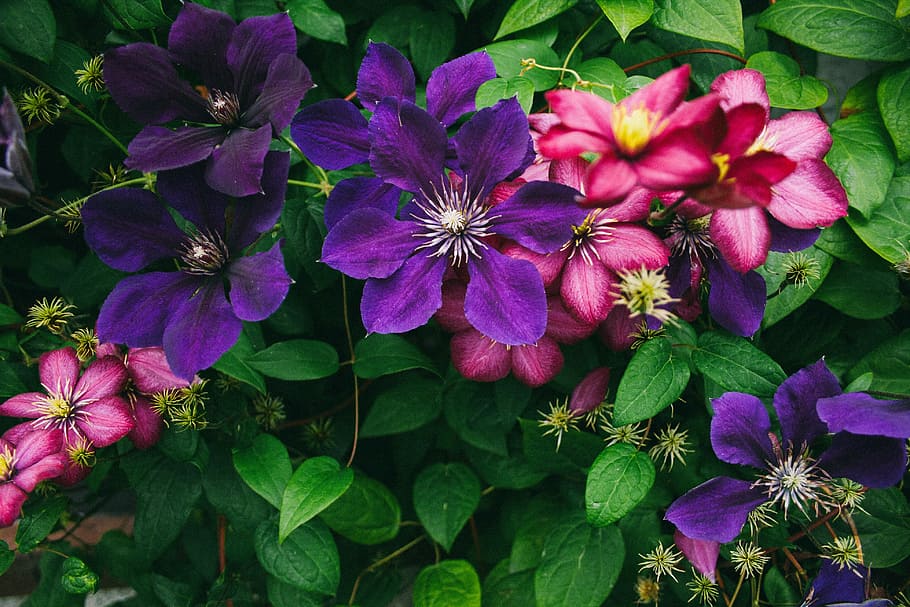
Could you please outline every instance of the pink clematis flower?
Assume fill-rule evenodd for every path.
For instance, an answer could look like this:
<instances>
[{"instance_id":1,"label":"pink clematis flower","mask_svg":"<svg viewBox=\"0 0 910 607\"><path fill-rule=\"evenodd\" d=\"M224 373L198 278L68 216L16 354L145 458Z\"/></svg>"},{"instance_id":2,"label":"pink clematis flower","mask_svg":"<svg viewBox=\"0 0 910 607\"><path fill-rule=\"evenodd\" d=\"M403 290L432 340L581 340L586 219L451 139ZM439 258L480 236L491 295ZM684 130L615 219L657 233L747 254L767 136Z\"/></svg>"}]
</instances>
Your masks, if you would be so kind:
<instances>
[{"instance_id":1,"label":"pink clematis flower","mask_svg":"<svg viewBox=\"0 0 910 607\"><path fill-rule=\"evenodd\" d=\"M6 527L12 524L19 515L22 506L30 493L39 482L57 477L63 472L66 460L65 454L61 452L63 441L62 431L54 430L49 432L33 430L22 434L15 443L6 435L0 439L0 527Z\"/></svg>"},{"instance_id":2,"label":"pink clematis flower","mask_svg":"<svg viewBox=\"0 0 910 607\"><path fill-rule=\"evenodd\" d=\"M718 105L720 98L710 93L691 102L684 102L689 80L690 66L684 65L665 74L615 105L591 93L568 90L557 90L546 93L546 98L561 122L551 126L537 143L543 155L555 159L573 158L583 153L592 152L600 155L587 171L586 180L587 204L606 206L622 200L637 186L655 190L676 190L708 184L715 180L718 170L711 158L710 142L703 136L702 130Z\"/></svg>"},{"instance_id":3,"label":"pink clematis flower","mask_svg":"<svg viewBox=\"0 0 910 607\"><path fill-rule=\"evenodd\" d=\"M39 375L46 393L32 392L15 396L0 405L0 415L29 418L34 420L14 427L8 432L14 441L20 441L31 430L60 430L63 436L63 449L67 454L69 461L63 477L64 482L74 482L86 474L95 448L107 446L126 436L135 425L127 403L119 394L126 384L127 372L121 361L115 357L107 356L92 362L81 375L81 365L73 348L69 347L44 353L39 360Z\"/></svg>"},{"instance_id":4,"label":"pink clematis flower","mask_svg":"<svg viewBox=\"0 0 910 607\"><path fill-rule=\"evenodd\" d=\"M807 111L791 112L778 119L770 119L770 105L761 72L746 69L722 73L712 85L712 90L721 97L721 107L728 112L744 105L758 105L762 110L764 127L745 155L772 153L784 156L795 164L795 169L786 177L770 186L770 197L766 205L746 206L739 208L717 208L711 220L710 231L712 239L734 269L742 273L755 268L765 261L772 237L768 214L786 227L802 230L831 226L838 218L846 216L848 204L845 191L835 175L822 159L833 143L827 126L816 114Z\"/></svg>"}]
</instances>

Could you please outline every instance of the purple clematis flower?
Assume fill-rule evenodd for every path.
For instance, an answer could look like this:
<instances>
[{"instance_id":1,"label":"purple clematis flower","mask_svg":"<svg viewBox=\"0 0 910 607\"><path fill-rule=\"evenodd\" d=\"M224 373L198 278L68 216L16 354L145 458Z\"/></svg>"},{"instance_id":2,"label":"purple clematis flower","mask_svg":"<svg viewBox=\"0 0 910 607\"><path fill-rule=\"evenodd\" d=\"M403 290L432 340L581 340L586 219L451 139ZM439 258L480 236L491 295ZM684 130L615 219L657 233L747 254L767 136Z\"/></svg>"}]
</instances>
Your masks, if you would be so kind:
<instances>
[{"instance_id":1,"label":"purple clematis flower","mask_svg":"<svg viewBox=\"0 0 910 607\"><path fill-rule=\"evenodd\" d=\"M322 261L354 278L367 279L361 304L362 319L369 332L390 333L404 332L425 324L442 304L442 278L448 269L464 270L469 277L464 306L466 320L481 333L507 346L534 343L544 334L547 320L546 296L540 275L530 262L512 259L498 252L489 238L494 235L511 239L539 253L555 250L570 238L572 221L578 214L574 190L560 184L531 182L494 207L488 197L496 184L524 168L534 159L527 120L516 99L505 100L477 112L452 139L458 167L450 174L445 173L449 140L445 129L435 117L408 101L387 97L378 104L370 123L372 169L385 182L415 195L396 220L393 207L378 207L367 203L350 211L332 226L324 244Z\"/></svg>"},{"instance_id":2,"label":"purple clematis flower","mask_svg":"<svg viewBox=\"0 0 910 607\"><path fill-rule=\"evenodd\" d=\"M97 328L100 340L135 347L163 346L170 367L176 375L189 381L197 371L209 367L238 340L243 321L258 321L267 318L281 305L292 282L285 270L279 242L267 251L243 257L241 252L275 224L280 214L286 189L289 155L271 151L266 157L263 178L264 193L233 200L205 186L201 164L160 174L157 185L160 196L194 226L187 231L178 227L163 201L147 190L130 189L108 190L90 198L82 210L86 241L105 263L119 270L135 272L162 258L176 258L180 271L158 271L130 276L119 282L101 307Z\"/></svg>"},{"instance_id":3,"label":"purple clematis flower","mask_svg":"<svg viewBox=\"0 0 910 607\"><path fill-rule=\"evenodd\" d=\"M6 527L12 524L19 515L22 506L30 493L39 482L57 477L64 469L66 457L61 451L63 443L63 432L59 430L46 431L38 430L31 430L12 442L5 434L0 440L0 527Z\"/></svg>"},{"instance_id":4,"label":"purple clematis flower","mask_svg":"<svg viewBox=\"0 0 910 607\"><path fill-rule=\"evenodd\" d=\"M110 50L104 56L104 78L112 97L130 117L146 125L130 144L126 166L146 172L174 169L205 161L205 179L209 186L230 196L248 196L261 192L264 161L273 135L287 127L305 94L313 85L308 69L296 56L296 34L292 21L285 13L248 19L237 25L228 14L187 2L170 29L167 50L152 44L139 42ZM178 67L195 73L197 89L178 75ZM175 129L162 125L178 120L184 124Z\"/></svg>"},{"instance_id":5,"label":"purple clematis flower","mask_svg":"<svg viewBox=\"0 0 910 607\"><path fill-rule=\"evenodd\" d=\"M809 455L809 446L818 438L828 433L828 428L815 410L818 401L842 394L837 379L821 361L799 371L784 381L775 393L773 402L781 427L781 438L770 432L771 420L762 402L756 396L732 392L712 400L715 413L711 423L711 443L718 458L728 463L753 466L763 472L755 482L719 476L697 486L671 504L665 517L689 538L727 542L736 538L752 509L764 503L782 504L785 514L792 505L804 511L810 504L825 506L824 488L831 478L845 477L873 488L888 487L900 481L907 466L907 455L902 438L862 435L843 431L835 433L829 446L816 460Z\"/></svg>"},{"instance_id":6,"label":"purple clematis flower","mask_svg":"<svg viewBox=\"0 0 910 607\"><path fill-rule=\"evenodd\" d=\"M352 102L339 99L329 99L307 106L295 116L291 125L291 136L308 158L316 164L330 170L338 170L369 160L370 147L368 121ZM444 126L449 127L461 116L475 109L475 95L480 85L496 76L496 70L491 58L484 51L457 58L440 66L433 71L427 83L426 96L428 112ZM405 57L389 44L370 42L358 73L357 93L363 107L372 112L386 96L414 103L416 86L413 69Z\"/></svg>"},{"instance_id":7,"label":"purple clematis flower","mask_svg":"<svg viewBox=\"0 0 910 607\"><path fill-rule=\"evenodd\" d=\"M865 600L866 579L869 572L867 568L862 565L855 565L851 567L840 566L825 559L803 602L800 607L890 607L894 604L889 599L875 599Z\"/></svg>"},{"instance_id":8,"label":"purple clematis flower","mask_svg":"<svg viewBox=\"0 0 910 607\"><path fill-rule=\"evenodd\" d=\"M24 128L13 100L4 87L0 109L0 208L24 204L30 199L34 189L34 184L31 172L31 161L29 152L26 144Z\"/></svg>"}]
</instances>

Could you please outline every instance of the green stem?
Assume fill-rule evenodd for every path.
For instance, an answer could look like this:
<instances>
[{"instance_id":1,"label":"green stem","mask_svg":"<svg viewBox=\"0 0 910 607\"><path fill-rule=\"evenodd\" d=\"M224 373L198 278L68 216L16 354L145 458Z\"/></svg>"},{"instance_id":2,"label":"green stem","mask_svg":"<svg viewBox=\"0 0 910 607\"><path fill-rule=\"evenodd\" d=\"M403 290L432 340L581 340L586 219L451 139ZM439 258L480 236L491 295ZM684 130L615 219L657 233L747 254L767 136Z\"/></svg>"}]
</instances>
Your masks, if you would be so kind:
<instances>
[{"instance_id":1,"label":"green stem","mask_svg":"<svg viewBox=\"0 0 910 607\"><path fill-rule=\"evenodd\" d=\"M290 185L313 188L320 190L325 190L325 185L320 183L305 181L290 179L286 181Z\"/></svg>"},{"instance_id":2,"label":"green stem","mask_svg":"<svg viewBox=\"0 0 910 607\"><path fill-rule=\"evenodd\" d=\"M561 86L569 61L580 44L602 20L604 17L603 13L596 18L586 30L579 35L568 52L562 65L561 72L559 79L559 83Z\"/></svg>"},{"instance_id":3,"label":"green stem","mask_svg":"<svg viewBox=\"0 0 910 607\"><path fill-rule=\"evenodd\" d=\"M79 116L84 120L94 127L103 135L120 149L125 155L129 155L128 148L120 141L105 127L74 105L68 104L68 109Z\"/></svg>"},{"instance_id":4,"label":"green stem","mask_svg":"<svg viewBox=\"0 0 910 607\"><path fill-rule=\"evenodd\" d=\"M281 134L281 140L288 144L311 169L315 171L323 183L328 184L329 182L326 172L321 168L311 162L306 156L295 142L291 138Z\"/></svg>"}]
</instances>

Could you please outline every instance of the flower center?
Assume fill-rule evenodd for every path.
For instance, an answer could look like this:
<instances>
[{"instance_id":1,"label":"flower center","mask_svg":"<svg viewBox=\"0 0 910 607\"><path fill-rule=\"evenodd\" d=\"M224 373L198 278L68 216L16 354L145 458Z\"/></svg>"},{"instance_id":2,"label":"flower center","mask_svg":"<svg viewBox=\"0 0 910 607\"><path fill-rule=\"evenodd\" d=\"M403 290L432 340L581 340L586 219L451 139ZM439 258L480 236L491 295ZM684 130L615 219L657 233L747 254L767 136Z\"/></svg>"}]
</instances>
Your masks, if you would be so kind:
<instances>
[{"instance_id":1,"label":"flower center","mask_svg":"<svg viewBox=\"0 0 910 607\"><path fill-rule=\"evenodd\" d=\"M709 229L711 214L701 217L689 219L676 215L668 226L668 239L672 255L694 257L701 260L710 257L716 257L716 248L710 236Z\"/></svg>"},{"instance_id":2,"label":"flower center","mask_svg":"<svg viewBox=\"0 0 910 607\"><path fill-rule=\"evenodd\" d=\"M620 292L615 299L615 303L626 305L630 317L645 315L653 317L663 322L672 321L676 316L664 307L680 301L670 296L669 290L670 286L665 277L660 270L651 270L644 268L638 270L619 272L620 282L619 286Z\"/></svg>"},{"instance_id":3,"label":"flower center","mask_svg":"<svg viewBox=\"0 0 910 607\"><path fill-rule=\"evenodd\" d=\"M16 461L15 450L10 448L9 446L4 446L2 450L0 450L0 482L7 481L12 477Z\"/></svg>"},{"instance_id":4,"label":"flower center","mask_svg":"<svg viewBox=\"0 0 910 607\"><path fill-rule=\"evenodd\" d=\"M209 92L207 99L207 111L217 123L226 126L232 126L238 123L240 118L240 104L239 99L236 94L212 88Z\"/></svg>"},{"instance_id":5,"label":"flower center","mask_svg":"<svg viewBox=\"0 0 910 607\"><path fill-rule=\"evenodd\" d=\"M791 449L786 454L780 453L777 462L769 465L768 473L759 478L753 485L765 488L770 503L782 503L785 517L793 504L805 514L807 505L814 502L823 505L827 505L823 497L823 490L829 479L826 473L817 466L817 462L804 451L796 454Z\"/></svg>"},{"instance_id":6,"label":"flower center","mask_svg":"<svg viewBox=\"0 0 910 607\"><path fill-rule=\"evenodd\" d=\"M724 181L730 168L730 158L728 154L714 153L711 157L712 162L717 166L719 173L718 172L717 182L720 183Z\"/></svg>"},{"instance_id":7,"label":"flower center","mask_svg":"<svg viewBox=\"0 0 910 607\"><path fill-rule=\"evenodd\" d=\"M633 156L638 154L647 146L649 142L665 128L668 123L660 113L653 113L642 105L631 110L622 104L614 106L611 118L613 133L617 144L625 155Z\"/></svg>"},{"instance_id":8,"label":"flower center","mask_svg":"<svg viewBox=\"0 0 910 607\"><path fill-rule=\"evenodd\" d=\"M51 394L35 404L41 415L32 422L34 427L43 429L60 428L66 436L69 431L75 430L77 417L80 413L78 406L62 396ZM92 401L85 400L79 404L87 404Z\"/></svg>"},{"instance_id":9,"label":"flower center","mask_svg":"<svg viewBox=\"0 0 910 607\"><path fill-rule=\"evenodd\" d=\"M587 265L592 265L595 258L600 260L600 255L595 244L602 244L608 242L612 231L608 225L616 220L601 216L604 209L596 209L589 213L580 225L572 225L573 238L564 244L560 250L564 251L571 248L569 259L573 258L576 253L580 254Z\"/></svg>"},{"instance_id":10,"label":"flower center","mask_svg":"<svg viewBox=\"0 0 910 607\"><path fill-rule=\"evenodd\" d=\"M69 460L75 465L82 468L93 468L96 462L95 450L92 442L85 437L81 437L66 449L66 454Z\"/></svg>"},{"instance_id":11,"label":"flower center","mask_svg":"<svg viewBox=\"0 0 910 607\"><path fill-rule=\"evenodd\" d=\"M412 235L426 241L416 249L430 249L432 256L450 256L455 267L460 266L470 258L480 258L482 249L488 248L482 239L493 234L491 222L499 216L488 216L488 209L478 197L471 195L466 181L459 187L445 180L441 192L434 184L432 193L421 191L423 200L415 199L415 203L423 213L423 216L411 215L422 230Z\"/></svg>"},{"instance_id":12,"label":"flower center","mask_svg":"<svg viewBox=\"0 0 910 607\"><path fill-rule=\"evenodd\" d=\"M178 248L178 255L183 264L183 271L190 274L199 275L214 275L221 269L228 260L229 252L224 241L218 233L207 230L188 236Z\"/></svg>"},{"instance_id":13,"label":"flower center","mask_svg":"<svg viewBox=\"0 0 910 607\"><path fill-rule=\"evenodd\" d=\"M765 127L759 135L745 152L746 156L752 155L759 152L764 151L773 152L777 142L776 137L768 134L767 127Z\"/></svg>"}]
</instances>

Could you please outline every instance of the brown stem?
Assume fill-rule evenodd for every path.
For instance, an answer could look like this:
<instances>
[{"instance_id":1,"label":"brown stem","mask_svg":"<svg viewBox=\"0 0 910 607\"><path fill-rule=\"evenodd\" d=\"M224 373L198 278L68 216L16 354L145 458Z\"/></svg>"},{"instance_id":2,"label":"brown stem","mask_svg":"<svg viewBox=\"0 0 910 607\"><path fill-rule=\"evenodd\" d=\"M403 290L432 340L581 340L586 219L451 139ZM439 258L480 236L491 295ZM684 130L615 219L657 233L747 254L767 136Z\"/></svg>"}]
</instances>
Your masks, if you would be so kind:
<instances>
[{"instance_id":1,"label":"brown stem","mask_svg":"<svg viewBox=\"0 0 910 607\"><path fill-rule=\"evenodd\" d=\"M643 67L669 59L692 54L716 54L728 57L738 61L745 65L748 61L742 56L719 49L700 48L690 49L670 53L638 63L622 69L627 73Z\"/></svg>"},{"instance_id":2,"label":"brown stem","mask_svg":"<svg viewBox=\"0 0 910 607\"><path fill-rule=\"evenodd\" d=\"M224 515L219 514L217 517L217 530L218 556L219 574L223 574L226 568L226 551L225 547L226 541L226 519ZM232 599L228 598L225 601L225 607L233 607L233 603Z\"/></svg>"}]
</instances>

